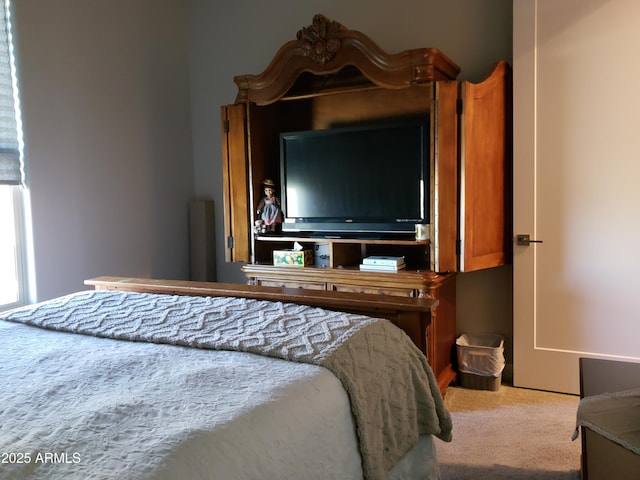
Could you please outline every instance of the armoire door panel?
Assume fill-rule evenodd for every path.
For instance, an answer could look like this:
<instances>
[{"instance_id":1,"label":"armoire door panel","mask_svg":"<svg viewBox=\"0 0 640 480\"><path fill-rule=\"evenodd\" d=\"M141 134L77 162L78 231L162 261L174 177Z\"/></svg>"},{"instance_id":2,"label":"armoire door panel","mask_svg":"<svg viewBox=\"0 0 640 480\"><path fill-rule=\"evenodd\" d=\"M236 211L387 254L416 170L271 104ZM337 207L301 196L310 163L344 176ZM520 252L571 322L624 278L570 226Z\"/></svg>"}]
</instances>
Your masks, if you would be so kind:
<instances>
[{"instance_id":1,"label":"armoire door panel","mask_svg":"<svg viewBox=\"0 0 640 480\"><path fill-rule=\"evenodd\" d=\"M510 123L504 115L510 102L510 67L504 62L499 62L487 79L480 83L461 82L462 111L461 115L460 180L460 232L461 238L460 271L468 272L503 265L510 262L511 241L510 192L510 164L511 160L510 133Z\"/></svg>"},{"instance_id":2,"label":"armoire door panel","mask_svg":"<svg viewBox=\"0 0 640 480\"><path fill-rule=\"evenodd\" d=\"M456 108L459 82L455 81L442 81L435 83L435 104L431 114L432 130L432 156L433 160L431 168L432 181L431 192L432 206L431 219L433 226L433 262L432 269L437 272L457 272L457 254L456 250L458 221L458 199L457 189L458 167L457 156L458 128Z\"/></svg>"},{"instance_id":3,"label":"armoire door panel","mask_svg":"<svg viewBox=\"0 0 640 480\"><path fill-rule=\"evenodd\" d=\"M250 223L249 194L247 186L248 168L246 133L246 113L244 104L222 106L221 111L223 130L222 134L223 172L223 197L225 240L225 262L248 262L250 258L250 236L249 227Z\"/></svg>"}]
</instances>

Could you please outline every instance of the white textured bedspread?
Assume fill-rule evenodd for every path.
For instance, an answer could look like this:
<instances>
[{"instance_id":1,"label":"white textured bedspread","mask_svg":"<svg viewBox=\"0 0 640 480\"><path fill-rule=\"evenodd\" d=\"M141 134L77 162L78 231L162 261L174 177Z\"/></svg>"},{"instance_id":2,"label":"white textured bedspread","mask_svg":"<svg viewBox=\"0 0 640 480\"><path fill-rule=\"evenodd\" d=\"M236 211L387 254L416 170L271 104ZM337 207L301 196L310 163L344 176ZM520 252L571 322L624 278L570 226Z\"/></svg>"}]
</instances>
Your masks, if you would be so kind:
<instances>
[{"instance_id":1,"label":"white textured bedspread","mask_svg":"<svg viewBox=\"0 0 640 480\"><path fill-rule=\"evenodd\" d=\"M350 397L366 479L384 479L391 466L414 445L419 434L431 433L448 440L451 423L431 374L411 348L399 351L397 334L405 335L385 321L300 306L233 298L209 298L94 291L83 292L0 315L6 319L53 329L150 343L115 342L68 334L59 342L60 334L37 329L37 336L52 335L50 341L32 340L34 329L20 325L0 329L3 344L10 341L13 356L1 358L3 365L12 364L11 372L25 377L24 387L13 384L0 398L0 447L11 452L0 473L12 472L8 478L49 478L63 466L78 478L154 478L154 472L171 472L173 459L193 454L195 470L210 471L212 463L193 453L209 451L211 438L203 433L224 424L226 415L207 411L207 399L180 395L180 391L202 391L201 396L211 396L210 382L220 382L222 395L215 403L229 401L229 417L241 415L243 405L262 405L268 396L283 388L304 389L304 377L312 370L315 382L319 365L329 368L341 381ZM237 377L220 378L218 356L227 352L165 346L163 342L205 349L237 350L312 364L281 362L285 373L271 389L268 377L257 379L248 373L248 383L221 388ZM252 430L248 427L242 435L235 433L238 443L229 450L241 451ZM253 362L274 361L250 354ZM115 355L125 345L135 351ZM224 471L217 475L201 478L225 478ZM257 394L246 393L260 383ZM24 366L12 358L22 356ZM27 361L38 357L36 365ZM329 382L336 379L327 372Z\"/></svg>"}]
</instances>

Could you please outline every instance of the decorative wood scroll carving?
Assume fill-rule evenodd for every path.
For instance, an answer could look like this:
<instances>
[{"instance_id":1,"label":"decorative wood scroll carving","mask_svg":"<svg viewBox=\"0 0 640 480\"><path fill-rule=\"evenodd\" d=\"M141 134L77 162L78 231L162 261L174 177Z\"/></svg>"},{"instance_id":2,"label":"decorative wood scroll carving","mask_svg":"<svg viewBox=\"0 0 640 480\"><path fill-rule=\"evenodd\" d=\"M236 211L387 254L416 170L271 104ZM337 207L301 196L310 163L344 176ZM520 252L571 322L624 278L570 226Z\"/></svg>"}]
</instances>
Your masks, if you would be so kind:
<instances>
[{"instance_id":1,"label":"decorative wood scroll carving","mask_svg":"<svg viewBox=\"0 0 640 480\"><path fill-rule=\"evenodd\" d=\"M335 21L331 21L320 15L315 15L311 26L305 27L297 33L297 39L302 43L301 47L305 56L308 56L311 60L320 65L323 65L329 61L335 56L341 45L340 39L336 37L338 33L346 30L342 25Z\"/></svg>"},{"instance_id":2,"label":"decorative wood scroll carving","mask_svg":"<svg viewBox=\"0 0 640 480\"><path fill-rule=\"evenodd\" d=\"M259 105L267 105L286 97L301 75L308 73L312 75L333 78L334 89L347 88L361 88L368 85L392 89L398 89L430 81L455 79L460 71L459 67L434 47L406 50L396 54L387 54L369 38L360 32L348 29L339 23L317 13L310 25L297 32L297 38L284 44L279 50L267 68L261 74L236 76L234 80L240 90L235 103L250 102ZM315 91L312 83L296 89L297 95L313 95Z\"/></svg>"}]
</instances>

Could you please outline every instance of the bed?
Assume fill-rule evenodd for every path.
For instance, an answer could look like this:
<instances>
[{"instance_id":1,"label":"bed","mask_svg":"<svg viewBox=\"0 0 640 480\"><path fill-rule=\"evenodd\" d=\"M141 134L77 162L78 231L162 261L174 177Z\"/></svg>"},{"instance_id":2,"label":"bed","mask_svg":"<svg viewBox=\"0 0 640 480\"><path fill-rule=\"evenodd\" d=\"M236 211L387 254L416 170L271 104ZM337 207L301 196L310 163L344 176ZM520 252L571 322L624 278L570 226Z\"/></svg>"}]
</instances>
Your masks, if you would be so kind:
<instances>
[{"instance_id":1,"label":"bed","mask_svg":"<svg viewBox=\"0 0 640 480\"><path fill-rule=\"evenodd\" d=\"M387 299L373 295L299 291L277 288L198 282L181 282L105 277L87 281L95 290L82 290L56 299L0 313L0 357L3 388L0 394L0 478L57 480L62 479L194 480L207 479L439 479L434 441L451 441L452 422L425 356L417 344L435 302L427 299Z\"/></svg>"}]
</instances>

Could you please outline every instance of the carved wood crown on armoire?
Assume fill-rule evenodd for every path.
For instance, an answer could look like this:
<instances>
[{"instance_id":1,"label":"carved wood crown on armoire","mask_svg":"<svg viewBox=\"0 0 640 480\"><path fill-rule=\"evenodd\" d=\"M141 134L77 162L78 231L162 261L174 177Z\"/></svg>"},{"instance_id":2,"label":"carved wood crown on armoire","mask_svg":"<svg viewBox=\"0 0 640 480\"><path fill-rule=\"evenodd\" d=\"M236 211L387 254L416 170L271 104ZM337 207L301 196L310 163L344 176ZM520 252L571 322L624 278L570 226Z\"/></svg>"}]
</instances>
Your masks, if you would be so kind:
<instances>
[{"instance_id":1,"label":"carved wood crown on armoire","mask_svg":"<svg viewBox=\"0 0 640 480\"><path fill-rule=\"evenodd\" d=\"M452 359L455 339L455 274L503 265L511 261L511 70L505 61L498 62L485 80L476 84L456 79L461 69L437 48L419 48L388 55L368 37L318 13L310 25L298 31L295 39L283 44L262 74L233 77L239 91L234 103L222 107L224 214L227 262L244 262L242 269L251 284L411 296L426 296L440 300L428 329L427 344L422 346L442 386L448 384L455 376ZM325 232L325 236L302 230L262 232L255 228L265 178L273 180L277 188L282 185L281 134L288 132L313 132L345 127L397 124L413 120L427 126L424 169L428 239L417 239L413 232L359 235L356 231ZM273 251L291 249L296 241L305 249L324 249L327 259L321 266L294 267L273 265ZM363 258L374 255L403 256L406 266L396 272L363 271L359 267ZM390 159L388 168L394 168L394 159ZM285 218L288 206L282 205Z\"/></svg>"}]
</instances>

